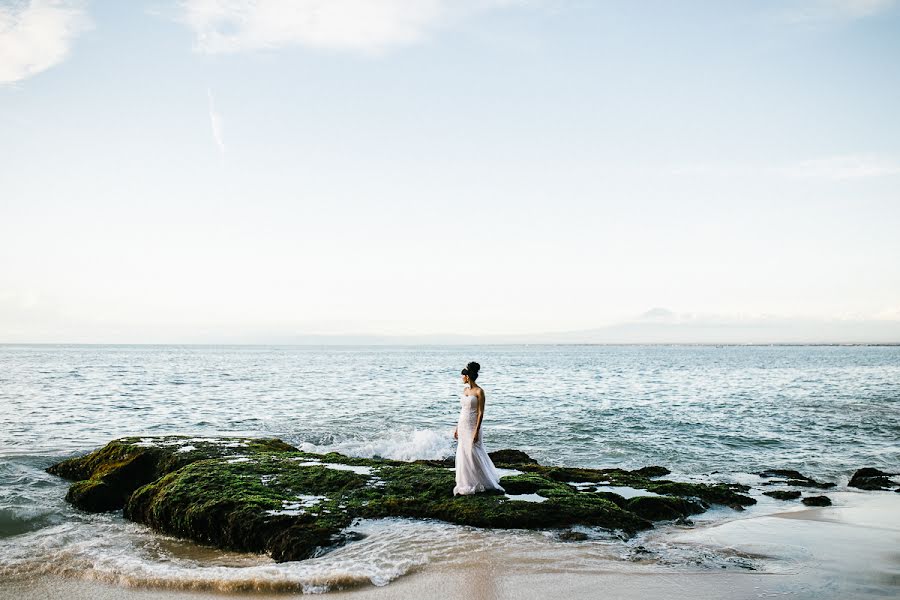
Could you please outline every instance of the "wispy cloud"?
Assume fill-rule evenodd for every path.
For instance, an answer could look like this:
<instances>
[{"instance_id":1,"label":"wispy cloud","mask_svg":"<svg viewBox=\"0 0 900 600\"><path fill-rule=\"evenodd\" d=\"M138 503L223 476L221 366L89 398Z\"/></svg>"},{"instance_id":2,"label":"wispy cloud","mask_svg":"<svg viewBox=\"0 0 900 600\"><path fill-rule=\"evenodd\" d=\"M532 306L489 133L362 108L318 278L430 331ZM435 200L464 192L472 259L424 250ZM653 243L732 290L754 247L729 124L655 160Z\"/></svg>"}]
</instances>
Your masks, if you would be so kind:
<instances>
[{"instance_id":1,"label":"wispy cloud","mask_svg":"<svg viewBox=\"0 0 900 600\"><path fill-rule=\"evenodd\" d=\"M222 118L216 109L213 95L211 89L208 89L208 109L212 136L221 154L224 156L225 151L223 124Z\"/></svg>"},{"instance_id":2,"label":"wispy cloud","mask_svg":"<svg viewBox=\"0 0 900 600\"><path fill-rule=\"evenodd\" d=\"M66 59L75 37L91 25L81 1L47 0L30 0L0 6L0 84L15 83L48 69Z\"/></svg>"},{"instance_id":3,"label":"wispy cloud","mask_svg":"<svg viewBox=\"0 0 900 600\"><path fill-rule=\"evenodd\" d=\"M479 12L518 3L522 0L183 0L181 20L195 32L197 49L209 53L221 53L272 48L293 45L368 53L379 52L391 47L413 44L422 40L433 30L463 17Z\"/></svg>"}]
</instances>

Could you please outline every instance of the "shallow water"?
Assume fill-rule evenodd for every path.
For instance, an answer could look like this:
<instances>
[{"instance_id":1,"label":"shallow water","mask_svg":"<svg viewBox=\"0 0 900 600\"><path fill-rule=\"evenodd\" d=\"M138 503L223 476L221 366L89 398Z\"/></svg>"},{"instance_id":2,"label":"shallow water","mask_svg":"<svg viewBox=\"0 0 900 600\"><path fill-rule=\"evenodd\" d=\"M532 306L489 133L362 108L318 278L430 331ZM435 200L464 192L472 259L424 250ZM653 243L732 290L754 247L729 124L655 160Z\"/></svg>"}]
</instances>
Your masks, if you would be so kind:
<instances>
[{"instance_id":1,"label":"shallow water","mask_svg":"<svg viewBox=\"0 0 900 600\"><path fill-rule=\"evenodd\" d=\"M813 477L845 484L852 471L865 465L896 471L900 465L900 347L598 347L594 346L384 347L0 346L0 572L7 576L35 576L49 572L127 584L193 589L322 591L367 582L383 584L428 562L452 562L463 548L514 545L541 556L572 554L546 533L486 532L435 523L363 523L368 538L311 561L276 566L266 558L218 552L159 536L113 515L82 515L62 502L67 484L42 472L46 465L125 435L274 435L308 450L405 459L442 457L453 454L452 430L458 410L459 368L473 358L483 364L481 383L488 393L484 436L489 449L520 448L545 463L633 468L650 464L668 465L678 477L746 481L764 467L796 468ZM642 540L623 541L603 532L591 531L588 556L630 562ZM655 561L674 565L698 562L673 550L655 553ZM700 553L699 564L717 567L731 559L718 553ZM715 509L700 519L722 519L727 513ZM757 511L776 505L763 500Z\"/></svg>"}]
</instances>

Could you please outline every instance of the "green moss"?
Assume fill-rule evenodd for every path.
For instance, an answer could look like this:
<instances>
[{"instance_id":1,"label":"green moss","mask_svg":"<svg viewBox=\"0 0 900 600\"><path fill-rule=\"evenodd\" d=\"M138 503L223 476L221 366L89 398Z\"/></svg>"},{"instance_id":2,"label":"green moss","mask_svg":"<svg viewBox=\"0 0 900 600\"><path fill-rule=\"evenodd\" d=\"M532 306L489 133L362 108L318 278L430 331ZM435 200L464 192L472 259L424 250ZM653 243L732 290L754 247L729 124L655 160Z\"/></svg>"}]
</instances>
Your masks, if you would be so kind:
<instances>
[{"instance_id":1,"label":"green moss","mask_svg":"<svg viewBox=\"0 0 900 600\"><path fill-rule=\"evenodd\" d=\"M753 503L728 486L681 483L650 478L662 476L664 467L650 467L634 471L618 469L591 469L540 465L520 451L508 450L492 453L499 465L514 467L523 472L500 480L510 497L500 492L453 497L455 476L444 461L405 462L304 453L280 441L239 438L225 440L169 437L148 439L130 438L119 439L92 453L51 467L50 471L75 480L66 499L90 512L124 508L125 517L166 533L228 549L270 553L277 561L305 559L349 540L346 529L354 519L392 517L425 518L478 527L539 529L596 526L633 533L653 526L651 520L677 518L705 509L695 498L729 504ZM598 491L578 491L575 482L622 485L651 490L665 496L627 499L594 486ZM514 499L516 494L536 494L546 499L540 503Z\"/></svg>"},{"instance_id":2,"label":"green moss","mask_svg":"<svg viewBox=\"0 0 900 600\"><path fill-rule=\"evenodd\" d=\"M700 499L706 502L731 506L747 506L756 504L756 500L748 496L735 492L732 487L724 484L712 485L680 482L662 481L656 480L641 488L660 494Z\"/></svg>"},{"instance_id":3,"label":"green moss","mask_svg":"<svg viewBox=\"0 0 900 600\"><path fill-rule=\"evenodd\" d=\"M775 490L773 491L769 491L763 492L764 495L772 497L781 500L793 500L798 499L801 495L800 491L781 490Z\"/></svg>"},{"instance_id":4,"label":"green moss","mask_svg":"<svg viewBox=\"0 0 900 600\"><path fill-rule=\"evenodd\" d=\"M673 520L704 512L706 508L698 502L676 497L658 496L638 496L630 499L627 504L627 509L644 518L652 521Z\"/></svg>"},{"instance_id":5,"label":"green moss","mask_svg":"<svg viewBox=\"0 0 900 600\"><path fill-rule=\"evenodd\" d=\"M801 502L806 506L821 507L830 506L832 503L830 499L826 496L810 496L802 498Z\"/></svg>"},{"instance_id":6,"label":"green moss","mask_svg":"<svg viewBox=\"0 0 900 600\"><path fill-rule=\"evenodd\" d=\"M540 475L534 474L523 474L521 475L508 476L500 478L500 483L507 493L512 494L527 494L534 493L543 488L547 488L558 484Z\"/></svg>"}]
</instances>

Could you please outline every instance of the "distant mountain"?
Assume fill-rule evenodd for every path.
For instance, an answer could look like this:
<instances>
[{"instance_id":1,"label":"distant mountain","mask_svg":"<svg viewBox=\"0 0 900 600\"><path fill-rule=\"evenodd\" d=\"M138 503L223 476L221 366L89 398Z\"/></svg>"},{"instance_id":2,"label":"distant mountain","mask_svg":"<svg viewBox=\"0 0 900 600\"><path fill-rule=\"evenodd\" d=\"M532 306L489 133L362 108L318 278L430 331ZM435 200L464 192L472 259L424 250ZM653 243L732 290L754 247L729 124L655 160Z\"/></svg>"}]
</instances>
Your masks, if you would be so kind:
<instances>
[{"instance_id":1,"label":"distant mountain","mask_svg":"<svg viewBox=\"0 0 900 600\"><path fill-rule=\"evenodd\" d=\"M487 344L900 344L900 320L853 320L795 319L780 317L764 317L744 318L681 316L664 308L654 308L631 321L583 330L514 335L468 335L446 334L408 335L285 335L265 336L264 343L342 345L426 344L445 345Z\"/></svg>"}]
</instances>

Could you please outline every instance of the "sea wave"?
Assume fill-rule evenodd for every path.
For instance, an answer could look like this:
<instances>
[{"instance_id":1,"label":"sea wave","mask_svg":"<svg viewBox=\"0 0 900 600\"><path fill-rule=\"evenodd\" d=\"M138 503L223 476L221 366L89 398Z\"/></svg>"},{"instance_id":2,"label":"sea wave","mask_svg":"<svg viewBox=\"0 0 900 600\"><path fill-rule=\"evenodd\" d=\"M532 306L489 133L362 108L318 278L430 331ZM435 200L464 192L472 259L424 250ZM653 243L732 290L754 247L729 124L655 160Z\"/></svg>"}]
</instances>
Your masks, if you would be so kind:
<instances>
[{"instance_id":1,"label":"sea wave","mask_svg":"<svg viewBox=\"0 0 900 600\"><path fill-rule=\"evenodd\" d=\"M50 575L108 583L122 586L220 592L288 592L319 593L368 585L382 586L428 562L430 556L443 548L439 538L447 539L447 527L437 528L411 522L362 522L357 529L364 539L354 544L339 548L321 557L299 562L275 563L268 556L226 552L193 544L153 533L144 527L129 523L116 516L106 515L98 519L88 519L85 523L70 522L0 542L0 579L26 579Z\"/></svg>"},{"instance_id":2,"label":"sea wave","mask_svg":"<svg viewBox=\"0 0 900 600\"><path fill-rule=\"evenodd\" d=\"M301 450L318 453L337 452L352 456L367 457L378 457L395 460L442 459L453 454L452 431L443 431L431 429L415 429L411 431L396 431L386 437L361 439L355 438L339 440L326 444L315 444L307 442L298 444Z\"/></svg>"}]
</instances>

